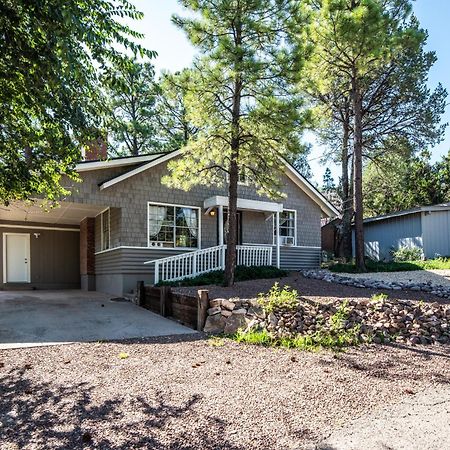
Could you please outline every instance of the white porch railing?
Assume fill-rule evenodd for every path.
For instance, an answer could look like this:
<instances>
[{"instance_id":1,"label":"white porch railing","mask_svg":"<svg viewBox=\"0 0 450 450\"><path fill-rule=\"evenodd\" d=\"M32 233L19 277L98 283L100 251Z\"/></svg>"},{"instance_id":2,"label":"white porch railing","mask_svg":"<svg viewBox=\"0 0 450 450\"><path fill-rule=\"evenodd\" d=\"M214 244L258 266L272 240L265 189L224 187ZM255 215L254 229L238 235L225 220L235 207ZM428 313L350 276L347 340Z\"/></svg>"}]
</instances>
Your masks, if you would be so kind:
<instances>
[{"instance_id":1,"label":"white porch railing","mask_svg":"<svg viewBox=\"0 0 450 450\"><path fill-rule=\"evenodd\" d=\"M224 269L225 265L225 256L227 245L222 245L172 256L151 261L145 262L145 264L155 264L155 274L154 279L155 285L161 281L175 281L186 278L193 277L216 270ZM254 266L259 266L272 265L272 247L248 246L237 246L237 265Z\"/></svg>"}]
</instances>

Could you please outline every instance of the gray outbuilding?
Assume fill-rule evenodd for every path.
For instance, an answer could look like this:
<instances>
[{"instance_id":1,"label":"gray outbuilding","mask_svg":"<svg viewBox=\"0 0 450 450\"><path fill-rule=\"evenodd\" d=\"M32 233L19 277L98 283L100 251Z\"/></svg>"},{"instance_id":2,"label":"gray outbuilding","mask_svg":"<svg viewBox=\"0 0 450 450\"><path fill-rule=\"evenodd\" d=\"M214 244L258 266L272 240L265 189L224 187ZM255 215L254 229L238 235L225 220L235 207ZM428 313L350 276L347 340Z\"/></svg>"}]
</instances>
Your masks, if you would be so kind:
<instances>
[{"instance_id":1,"label":"gray outbuilding","mask_svg":"<svg viewBox=\"0 0 450 450\"><path fill-rule=\"evenodd\" d=\"M402 247L419 247L422 251L425 258L430 259L442 256L450 256L450 203L429 206L424 206L375 217L364 219L365 251L367 256L375 260L391 260L391 252Z\"/></svg>"}]
</instances>

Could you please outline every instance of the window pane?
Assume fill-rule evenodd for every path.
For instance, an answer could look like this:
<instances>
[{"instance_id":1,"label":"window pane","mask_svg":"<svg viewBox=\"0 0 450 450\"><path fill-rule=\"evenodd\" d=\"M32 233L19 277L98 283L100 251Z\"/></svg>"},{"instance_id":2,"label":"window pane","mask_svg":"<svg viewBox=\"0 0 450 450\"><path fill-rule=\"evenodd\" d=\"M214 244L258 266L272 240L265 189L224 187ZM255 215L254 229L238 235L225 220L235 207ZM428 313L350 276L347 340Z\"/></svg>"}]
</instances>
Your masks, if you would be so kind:
<instances>
[{"instance_id":1,"label":"window pane","mask_svg":"<svg viewBox=\"0 0 450 450\"><path fill-rule=\"evenodd\" d=\"M280 213L280 225L279 229L281 244L286 246L286 244L291 245L295 243L295 211L284 211ZM274 238L277 234L276 226L276 222L274 218Z\"/></svg>"},{"instance_id":2,"label":"window pane","mask_svg":"<svg viewBox=\"0 0 450 450\"><path fill-rule=\"evenodd\" d=\"M175 243L176 247L185 247L190 248L198 246L198 210L196 209L180 207L176 207L176 238Z\"/></svg>"},{"instance_id":3,"label":"window pane","mask_svg":"<svg viewBox=\"0 0 450 450\"><path fill-rule=\"evenodd\" d=\"M149 242L157 242L167 247L185 247L190 248L198 246L198 224L199 218L197 209L181 207L153 205L149 205L148 213L149 227Z\"/></svg>"}]
</instances>

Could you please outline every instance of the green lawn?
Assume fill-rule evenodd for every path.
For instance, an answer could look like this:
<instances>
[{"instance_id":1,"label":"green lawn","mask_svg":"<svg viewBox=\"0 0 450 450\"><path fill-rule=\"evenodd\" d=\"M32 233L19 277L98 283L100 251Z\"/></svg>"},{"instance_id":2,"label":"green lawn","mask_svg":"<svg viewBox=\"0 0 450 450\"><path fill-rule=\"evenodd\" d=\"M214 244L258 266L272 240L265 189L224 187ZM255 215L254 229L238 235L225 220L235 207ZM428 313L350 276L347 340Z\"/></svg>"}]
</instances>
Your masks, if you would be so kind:
<instances>
[{"instance_id":1,"label":"green lawn","mask_svg":"<svg viewBox=\"0 0 450 450\"><path fill-rule=\"evenodd\" d=\"M450 269L450 258L439 258L437 259L429 260L421 261L423 260L402 262L375 262L370 260L366 261L366 264L368 272L390 272L411 271L435 269ZM337 264L332 264L328 267L330 271L341 273L356 273L358 272L354 263L335 263Z\"/></svg>"}]
</instances>

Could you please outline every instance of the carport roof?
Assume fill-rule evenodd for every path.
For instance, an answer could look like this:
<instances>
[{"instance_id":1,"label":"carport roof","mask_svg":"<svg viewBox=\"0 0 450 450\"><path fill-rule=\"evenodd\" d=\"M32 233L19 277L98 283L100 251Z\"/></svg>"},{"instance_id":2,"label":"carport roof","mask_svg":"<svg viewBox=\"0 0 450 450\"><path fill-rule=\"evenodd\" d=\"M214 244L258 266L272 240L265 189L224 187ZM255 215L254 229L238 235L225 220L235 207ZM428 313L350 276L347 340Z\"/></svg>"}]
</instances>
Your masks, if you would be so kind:
<instances>
[{"instance_id":1,"label":"carport roof","mask_svg":"<svg viewBox=\"0 0 450 450\"><path fill-rule=\"evenodd\" d=\"M47 210L40 200L31 204L24 202L14 202L7 206L0 207L0 220L39 223L43 223L67 225L78 225L86 217L92 217L105 210L105 206L80 203L64 202L60 202L58 206Z\"/></svg>"}]
</instances>

